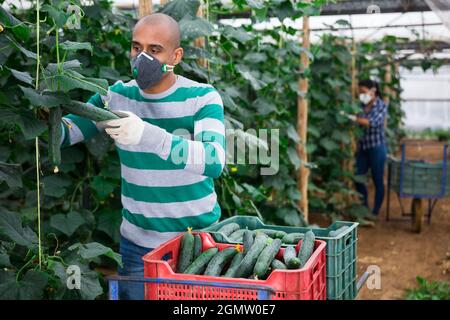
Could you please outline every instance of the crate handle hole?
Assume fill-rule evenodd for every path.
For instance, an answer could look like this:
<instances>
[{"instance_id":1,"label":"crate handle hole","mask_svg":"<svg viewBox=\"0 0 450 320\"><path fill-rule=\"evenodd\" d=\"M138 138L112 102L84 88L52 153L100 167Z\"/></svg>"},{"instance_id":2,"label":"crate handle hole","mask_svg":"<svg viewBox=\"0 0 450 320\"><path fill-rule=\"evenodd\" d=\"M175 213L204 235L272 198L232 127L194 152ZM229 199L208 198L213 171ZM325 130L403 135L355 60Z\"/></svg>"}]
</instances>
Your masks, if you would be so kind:
<instances>
[{"instance_id":1,"label":"crate handle hole","mask_svg":"<svg viewBox=\"0 0 450 320\"><path fill-rule=\"evenodd\" d=\"M172 252L169 252L165 254L161 259L161 260L166 261L167 261L171 259L172 259Z\"/></svg>"},{"instance_id":2,"label":"crate handle hole","mask_svg":"<svg viewBox=\"0 0 450 320\"><path fill-rule=\"evenodd\" d=\"M346 239L345 244L347 247L350 243L351 238L350 237Z\"/></svg>"}]
</instances>

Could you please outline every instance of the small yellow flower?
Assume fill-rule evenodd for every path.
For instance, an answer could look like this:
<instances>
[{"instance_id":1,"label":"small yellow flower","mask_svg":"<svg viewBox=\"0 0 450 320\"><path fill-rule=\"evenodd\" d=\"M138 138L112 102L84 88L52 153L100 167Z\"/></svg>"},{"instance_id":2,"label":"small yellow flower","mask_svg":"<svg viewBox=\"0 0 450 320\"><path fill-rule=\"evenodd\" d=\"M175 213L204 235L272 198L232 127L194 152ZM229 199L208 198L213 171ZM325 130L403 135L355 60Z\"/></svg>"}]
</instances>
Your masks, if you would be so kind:
<instances>
[{"instance_id":1,"label":"small yellow flower","mask_svg":"<svg viewBox=\"0 0 450 320\"><path fill-rule=\"evenodd\" d=\"M231 167L231 169L230 169L232 173L237 172L238 171L237 167Z\"/></svg>"}]
</instances>

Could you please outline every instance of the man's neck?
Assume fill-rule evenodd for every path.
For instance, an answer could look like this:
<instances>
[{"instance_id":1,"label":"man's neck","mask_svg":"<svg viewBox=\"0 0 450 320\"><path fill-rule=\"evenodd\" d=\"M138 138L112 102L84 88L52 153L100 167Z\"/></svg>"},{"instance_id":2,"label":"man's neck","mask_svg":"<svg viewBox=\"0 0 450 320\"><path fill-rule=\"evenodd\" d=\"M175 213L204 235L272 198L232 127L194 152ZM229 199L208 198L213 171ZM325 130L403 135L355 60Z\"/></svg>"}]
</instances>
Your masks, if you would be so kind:
<instances>
[{"instance_id":1,"label":"man's neck","mask_svg":"<svg viewBox=\"0 0 450 320\"><path fill-rule=\"evenodd\" d=\"M152 94L156 94L161 93L167 90L175 84L177 76L173 73L175 72L170 72L167 76L163 77L163 78L160 82L148 89L144 90L145 93Z\"/></svg>"}]
</instances>

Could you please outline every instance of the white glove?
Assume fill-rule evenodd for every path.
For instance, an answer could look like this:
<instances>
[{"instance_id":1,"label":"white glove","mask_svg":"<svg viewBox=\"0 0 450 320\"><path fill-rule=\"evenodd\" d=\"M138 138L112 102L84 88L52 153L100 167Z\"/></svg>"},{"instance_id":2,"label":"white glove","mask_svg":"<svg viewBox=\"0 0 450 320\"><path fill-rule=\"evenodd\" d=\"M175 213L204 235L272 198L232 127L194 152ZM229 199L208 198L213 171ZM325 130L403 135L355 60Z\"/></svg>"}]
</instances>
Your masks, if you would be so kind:
<instances>
[{"instance_id":1,"label":"white glove","mask_svg":"<svg viewBox=\"0 0 450 320\"><path fill-rule=\"evenodd\" d=\"M145 122L132 112L124 111L117 111L113 112L121 116L125 116L124 118L105 121L102 121L102 123L105 127L105 131L118 143L124 145L137 145L141 140L144 130L145 126Z\"/></svg>"},{"instance_id":2,"label":"white glove","mask_svg":"<svg viewBox=\"0 0 450 320\"><path fill-rule=\"evenodd\" d=\"M341 115L346 117L350 120L354 122L356 121L357 117L356 115L350 115L343 111L340 111L340 113Z\"/></svg>"}]
</instances>

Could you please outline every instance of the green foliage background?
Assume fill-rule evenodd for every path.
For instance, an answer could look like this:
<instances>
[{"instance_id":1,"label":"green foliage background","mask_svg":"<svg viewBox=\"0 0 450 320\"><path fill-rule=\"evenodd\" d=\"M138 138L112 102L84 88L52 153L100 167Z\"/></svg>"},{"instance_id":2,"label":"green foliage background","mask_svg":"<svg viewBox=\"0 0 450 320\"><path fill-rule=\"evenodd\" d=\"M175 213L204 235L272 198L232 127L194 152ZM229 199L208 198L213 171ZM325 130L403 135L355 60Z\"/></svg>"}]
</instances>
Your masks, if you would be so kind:
<instances>
[{"instance_id":1,"label":"green foliage background","mask_svg":"<svg viewBox=\"0 0 450 320\"><path fill-rule=\"evenodd\" d=\"M59 173L54 174L48 158L47 115L44 107L52 107L70 100L85 101L95 92L104 92L108 85L120 79L125 81L130 79L129 55L131 32L135 19L131 15L113 12L109 0L94 0L92 6L81 6L79 1L41 0L40 55L36 57L36 11L11 8L11 14L0 8L0 22L4 28L0 35L0 265L0 298L61 299L81 298L85 299L104 298L106 286L97 267L115 268L122 262L117 254L120 222L120 164L112 143L106 135L100 135L84 143L62 150L62 162ZM280 129L280 169L276 175L263 176L258 173L262 165L227 165L221 178L216 180L216 188L223 211L223 218L236 214L257 215L267 223L298 226L306 225L296 204L300 198L295 177L301 163L296 152L296 145L300 142L296 133L297 103L299 77L308 77L311 81L308 149L311 169L310 196L311 211L328 213L336 218L343 214L358 215L360 204L342 199L355 194L352 185L353 173L340 165L354 156L347 146L359 134L353 125L337 111L357 112L358 108L353 102L350 91L351 79L351 50L339 37L327 35L307 53L312 61L310 68L300 72L299 57L303 51L296 30L282 23L270 29L255 28L255 23L267 21L271 15L283 19L318 14L324 0L314 0L311 5L283 0L256 1L234 0L231 7L224 7L218 0L206 1L206 18L196 18L199 1L176 0L159 9L179 20L186 57L176 72L198 81L209 82L220 91L225 107L227 128L244 129ZM392 45L398 39L388 38L380 43L359 45L357 55L359 68L366 68L364 74L371 75L387 57L379 54L380 46ZM39 251L38 238L35 136L39 144L40 154L42 266L38 264ZM218 22L218 14L251 10L250 23L237 27ZM390 106L389 130L390 141L397 141L402 117L398 98ZM72 264L80 265L82 274L82 290L67 290L65 269ZM69 29L65 24L70 15L65 12L69 4L79 4L84 13L80 29ZM193 40L201 35L207 38L205 49L193 47ZM40 86L35 90L36 65L39 60ZM398 74L394 72L394 92L400 93ZM207 68L197 63L199 58L208 60Z\"/></svg>"}]
</instances>

